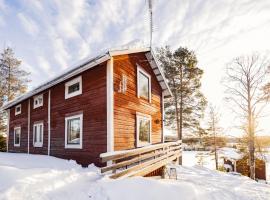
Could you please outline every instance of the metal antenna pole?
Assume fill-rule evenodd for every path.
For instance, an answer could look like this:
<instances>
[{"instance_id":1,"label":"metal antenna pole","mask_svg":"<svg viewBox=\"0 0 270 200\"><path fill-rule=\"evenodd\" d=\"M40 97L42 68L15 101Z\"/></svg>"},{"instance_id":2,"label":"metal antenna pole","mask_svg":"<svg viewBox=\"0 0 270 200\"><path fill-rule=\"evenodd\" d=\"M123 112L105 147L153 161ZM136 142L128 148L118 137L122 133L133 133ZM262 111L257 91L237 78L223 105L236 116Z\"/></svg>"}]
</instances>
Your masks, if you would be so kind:
<instances>
[{"instance_id":1,"label":"metal antenna pole","mask_svg":"<svg viewBox=\"0 0 270 200\"><path fill-rule=\"evenodd\" d=\"M152 39L153 27L152 12L152 0L148 0L149 12L150 22L149 20L150 24L149 23L150 27L150 31L149 29L150 33L150 50L152 47Z\"/></svg>"}]
</instances>

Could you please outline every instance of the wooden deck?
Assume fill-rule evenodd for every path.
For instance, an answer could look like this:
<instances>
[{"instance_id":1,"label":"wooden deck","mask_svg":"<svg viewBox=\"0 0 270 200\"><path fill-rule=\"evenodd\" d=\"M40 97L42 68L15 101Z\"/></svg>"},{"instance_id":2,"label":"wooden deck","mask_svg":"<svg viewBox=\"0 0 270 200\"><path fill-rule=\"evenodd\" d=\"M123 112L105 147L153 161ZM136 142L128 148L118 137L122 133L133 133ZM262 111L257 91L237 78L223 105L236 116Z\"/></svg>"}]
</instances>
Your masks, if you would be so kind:
<instances>
[{"instance_id":1,"label":"wooden deck","mask_svg":"<svg viewBox=\"0 0 270 200\"><path fill-rule=\"evenodd\" d=\"M139 176L145 176L158 169L165 166L173 161L178 159L181 154L181 141L180 141L158 144L149 146L130 150L110 153L101 154L100 156L103 162L112 163L100 169L102 173L109 172L111 171L113 173L109 176L112 178L128 177Z\"/></svg>"}]
</instances>

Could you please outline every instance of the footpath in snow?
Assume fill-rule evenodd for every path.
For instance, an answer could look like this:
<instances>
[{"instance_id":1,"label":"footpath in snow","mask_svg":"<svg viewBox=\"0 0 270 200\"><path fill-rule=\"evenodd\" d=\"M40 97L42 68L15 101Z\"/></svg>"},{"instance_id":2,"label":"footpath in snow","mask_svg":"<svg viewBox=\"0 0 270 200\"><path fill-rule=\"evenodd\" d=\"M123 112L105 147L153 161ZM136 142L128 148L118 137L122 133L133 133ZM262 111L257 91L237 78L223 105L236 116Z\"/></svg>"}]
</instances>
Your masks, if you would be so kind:
<instances>
[{"instance_id":1,"label":"footpath in snow","mask_svg":"<svg viewBox=\"0 0 270 200\"><path fill-rule=\"evenodd\" d=\"M0 200L15 200L24 199L28 200L35 199L71 199L82 200L86 199L105 200L140 200L144 199L149 200L177 200L231 200L235 199L240 200L270 200L270 185L258 183L246 177L239 177L197 166L189 167L176 166L178 175L178 180L171 180L167 179L161 180L141 177L113 180L99 174L99 169L92 165L87 168L82 168L73 161L68 161L48 156L4 153L0 153Z\"/></svg>"}]
</instances>

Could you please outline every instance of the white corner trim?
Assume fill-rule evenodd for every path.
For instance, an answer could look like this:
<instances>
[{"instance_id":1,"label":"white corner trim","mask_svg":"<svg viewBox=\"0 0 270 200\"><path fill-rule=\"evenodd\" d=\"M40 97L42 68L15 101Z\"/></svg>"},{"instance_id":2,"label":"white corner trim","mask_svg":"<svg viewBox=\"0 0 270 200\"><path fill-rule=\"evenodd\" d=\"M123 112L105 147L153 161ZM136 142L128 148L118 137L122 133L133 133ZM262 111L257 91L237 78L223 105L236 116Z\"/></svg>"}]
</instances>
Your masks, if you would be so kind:
<instances>
[{"instance_id":1,"label":"white corner trim","mask_svg":"<svg viewBox=\"0 0 270 200\"><path fill-rule=\"evenodd\" d=\"M28 99L28 130L27 135L28 139L27 144L27 152L29 155L30 151L30 118L31 120L30 115L30 109L31 111L30 106L31 106L30 99Z\"/></svg>"},{"instance_id":2,"label":"white corner trim","mask_svg":"<svg viewBox=\"0 0 270 200\"><path fill-rule=\"evenodd\" d=\"M153 144L152 143L152 119L151 115L144 114L142 113L136 112L136 147L141 147L149 145ZM150 139L149 143L142 144L139 140L139 123L138 123L140 119L146 119L150 121L150 133L149 138L150 136L149 141Z\"/></svg>"},{"instance_id":3,"label":"white corner trim","mask_svg":"<svg viewBox=\"0 0 270 200\"><path fill-rule=\"evenodd\" d=\"M164 143L165 141L165 131L164 133L165 129L165 116L164 101L164 95L165 97L164 92L162 92L162 100L161 98L162 102L162 141L160 142Z\"/></svg>"},{"instance_id":4,"label":"white corner trim","mask_svg":"<svg viewBox=\"0 0 270 200\"><path fill-rule=\"evenodd\" d=\"M137 97L140 98L140 89L139 91L140 86L139 75L141 73L146 76L149 80L149 95L148 93L149 97L149 103L151 103L152 96L151 89L151 75L144 70L141 66L137 64Z\"/></svg>"},{"instance_id":5,"label":"white corner trim","mask_svg":"<svg viewBox=\"0 0 270 200\"><path fill-rule=\"evenodd\" d=\"M71 116L65 118L65 149L82 149L83 147L82 143L83 141L83 114L80 114ZM67 139L68 139L67 134L67 123L69 119L73 119L76 118L80 118L80 143L78 144L68 144Z\"/></svg>"},{"instance_id":6,"label":"white corner trim","mask_svg":"<svg viewBox=\"0 0 270 200\"><path fill-rule=\"evenodd\" d=\"M49 90L48 93L48 149L47 147L48 151L48 157L50 154L50 147L51 143L50 145L51 139L51 90Z\"/></svg>"},{"instance_id":7,"label":"white corner trim","mask_svg":"<svg viewBox=\"0 0 270 200\"><path fill-rule=\"evenodd\" d=\"M65 83L65 99L66 99L82 94L82 76L78 76L80 77L77 77ZM76 84L77 83L79 83L79 90L69 94L68 91L69 86Z\"/></svg>"},{"instance_id":8,"label":"white corner trim","mask_svg":"<svg viewBox=\"0 0 270 200\"><path fill-rule=\"evenodd\" d=\"M114 86L113 77L114 72L113 67L114 69L113 62L113 57L111 57L110 60L107 61L107 71L106 69L107 78L106 76L107 82L107 152L111 152L114 151L114 91L113 84Z\"/></svg>"},{"instance_id":9,"label":"white corner trim","mask_svg":"<svg viewBox=\"0 0 270 200\"><path fill-rule=\"evenodd\" d=\"M20 103L19 105L15 106L15 116L19 115L20 113L21 115L22 107ZM17 108L20 108L19 112L18 110L17 112Z\"/></svg>"},{"instance_id":10,"label":"white corner trim","mask_svg":"<svg viewBox=\"0 0 270 200\"><path fill-rule=\"evenodd\" d=\"M14 128L14 139L13 137L14 143L14 147L20 147L21 139L21 127L19 126L15 127ZM19 144L16 144L15 141L15 130L20 130L19 139Z\"/></svg>"},{"instance_id":11,"label":"white corner trim","mask_svg":"<svg viewBox=\"0 0 270 200\"><path fill-rule=\"evenodd\" d=\"M10 130L9 132L10 124L10 109L7 110L8 117L7 121L7 125L6 140L6 145L7 149L6 149L8 153L9 147L9 134Z\"/></svg>"}]
</instances>

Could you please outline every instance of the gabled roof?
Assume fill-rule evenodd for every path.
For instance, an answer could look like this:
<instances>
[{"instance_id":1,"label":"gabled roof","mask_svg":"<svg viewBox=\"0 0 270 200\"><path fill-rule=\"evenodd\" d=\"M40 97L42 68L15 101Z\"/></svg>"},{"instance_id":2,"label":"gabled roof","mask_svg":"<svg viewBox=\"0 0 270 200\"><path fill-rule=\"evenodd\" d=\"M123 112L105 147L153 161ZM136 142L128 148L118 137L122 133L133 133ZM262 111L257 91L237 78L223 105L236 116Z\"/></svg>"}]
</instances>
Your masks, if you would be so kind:
<instances>
[{"instance_id":1,"label":"gabled roof","mask_svg":"<svg viewBox=\"0 0 270 200\"><path fill-rule=\"evenodd\" d=\"M113 56L129 54L136 53L145 52L148 60L151 66L164 93L165 98L166 97L171 96L171 92L169 88L165 79L165 77L159 65L158 64L154 55L150 48L143 48L139 49L127 49L113 50L109 50L93 58L87 59L84 60L74 66L69 70L58 76L57 76L43 84L28 92L11 101L8 102L1 108L5 110L19 103L24 100L29 98L45 90L50 88L55 85L62 82L87 70L104 62L108 60Z\"/></svg>"}]
</instances>

